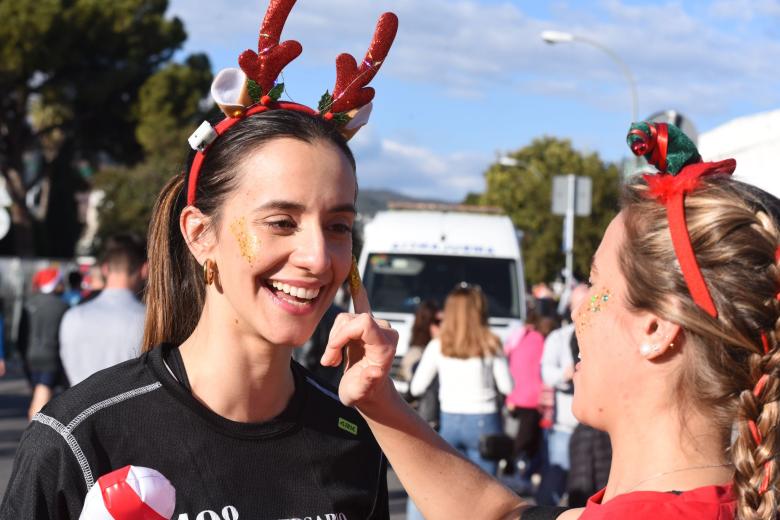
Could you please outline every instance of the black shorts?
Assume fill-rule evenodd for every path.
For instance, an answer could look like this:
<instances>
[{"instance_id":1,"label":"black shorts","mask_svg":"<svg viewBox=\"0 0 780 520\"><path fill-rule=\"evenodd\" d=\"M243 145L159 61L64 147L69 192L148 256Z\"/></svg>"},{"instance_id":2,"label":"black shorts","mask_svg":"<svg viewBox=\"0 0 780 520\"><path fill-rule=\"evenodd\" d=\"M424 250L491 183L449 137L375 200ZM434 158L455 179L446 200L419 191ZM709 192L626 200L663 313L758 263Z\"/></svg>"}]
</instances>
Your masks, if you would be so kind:
<instances>
[{"instance_id":1,"label":"black shorts","mask_svg":"<svg viewBox=\"0 0 780 520\"><path fill-rule=\"evenodd\" d=\"M512 416L519 421L518 431L515 440L515 453L518 455L525 455L529 457L533 457L539 449L541 437L541 430L539 424L541 416L537 409L523 408L515 408L512 412Z\"/></svg>"}]
</instances>

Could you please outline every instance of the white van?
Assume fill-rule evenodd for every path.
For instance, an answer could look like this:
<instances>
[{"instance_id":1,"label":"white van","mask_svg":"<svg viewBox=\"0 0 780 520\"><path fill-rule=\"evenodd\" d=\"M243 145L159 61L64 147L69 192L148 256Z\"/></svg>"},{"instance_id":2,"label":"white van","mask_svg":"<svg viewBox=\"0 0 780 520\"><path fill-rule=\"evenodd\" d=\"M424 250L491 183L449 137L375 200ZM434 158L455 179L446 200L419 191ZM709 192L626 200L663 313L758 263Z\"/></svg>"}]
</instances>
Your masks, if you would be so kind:
<instances>
[{"instance_id":1,"label":"white van","mask_svg":"<svg viewBox=\"0 0 780 520\"><path fill-rule=\"evenodd\" d=\"M388 321L399 333L397 360L407 351L415 310L421 301L432 298L441 306L449 292L461 282L479 285L488 299L490 328L504 341L512 329L522 324L525 314L525 293L523 260L519 241L521 236L507 216L495 208L439 204L391 203L389 210L379 212L364 228L364 242L358 266L375 316Z\"/></svg>"}]
</instances>

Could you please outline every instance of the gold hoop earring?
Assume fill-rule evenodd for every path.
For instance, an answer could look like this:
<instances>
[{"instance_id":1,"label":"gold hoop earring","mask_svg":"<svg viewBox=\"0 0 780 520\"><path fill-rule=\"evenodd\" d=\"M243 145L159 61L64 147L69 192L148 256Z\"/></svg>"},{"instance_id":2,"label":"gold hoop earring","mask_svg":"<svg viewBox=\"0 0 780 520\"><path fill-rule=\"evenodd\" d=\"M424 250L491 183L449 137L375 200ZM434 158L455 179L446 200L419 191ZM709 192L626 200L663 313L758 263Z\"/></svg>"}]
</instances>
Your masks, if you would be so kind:
<instances>
[{"instance_id":1,"label":"gold hoop earring","mask_svg":"<svg viewBox=\"0 0 780 520\"><path fill-rule=\"evenodd\" d=\"M207 259L203 265L203 272L204 282L207 286L213 284L217 270L216 264L212 259Z\"/></svg>"}]
</instances>

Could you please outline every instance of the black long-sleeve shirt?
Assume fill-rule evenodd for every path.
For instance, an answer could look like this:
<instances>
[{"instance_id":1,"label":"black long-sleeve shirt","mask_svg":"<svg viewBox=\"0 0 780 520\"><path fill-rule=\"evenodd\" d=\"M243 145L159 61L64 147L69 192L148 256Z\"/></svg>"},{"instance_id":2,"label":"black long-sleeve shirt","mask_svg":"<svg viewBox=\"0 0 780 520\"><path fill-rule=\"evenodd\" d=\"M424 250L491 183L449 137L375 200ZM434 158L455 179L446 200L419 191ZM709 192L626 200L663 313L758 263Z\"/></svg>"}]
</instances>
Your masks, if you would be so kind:
<instances>
[{"instance_id":1,"label":"black long-sleeve shirt","mask_svg":"<svg viewBox=\"0 0 780 520\"><path fill-rule=\"evenodd\" d=\"M296 363L291 364L295 380L295 393L283 413L271 421L254 424L232 422L207 409L190 394L177 350L163 345L138 358L100 372L51 401L34 419L24 435L15 460L12 476L0 509L0 520L37 519L78 519L86 493L100 476L129 464L157 469L177 488L174 520L194 520L198 518L272 520L293 519L354 520L389 519L385 460L368 427L356 411L341 404L333 394Z\"/></svg>"}]
</instances>

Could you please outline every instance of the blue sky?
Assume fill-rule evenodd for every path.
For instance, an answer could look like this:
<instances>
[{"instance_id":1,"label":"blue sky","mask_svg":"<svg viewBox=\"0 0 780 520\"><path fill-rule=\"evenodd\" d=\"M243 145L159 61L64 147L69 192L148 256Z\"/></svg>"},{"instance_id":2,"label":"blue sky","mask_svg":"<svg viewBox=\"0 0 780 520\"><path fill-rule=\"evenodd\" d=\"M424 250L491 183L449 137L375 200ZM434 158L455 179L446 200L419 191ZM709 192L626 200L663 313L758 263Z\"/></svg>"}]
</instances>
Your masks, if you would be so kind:
<instances>
[{"instance_id":1,"label":"blue sky","mask_svg":"<svg viewBox=\"0 0 780 520\"><path fill-rule=\"evenodd\" d=\"M639 117L670 108L686 115L701 133L739 116L780 108L780 0L730 0L667 2L608 0L574 2L517 0L297 0L282 36L302 42L304 53L282 72L291 99L314 107L321 94L335 81L335 56L344 51L363 58L379 14L393 10L400 18L399 34L388 59L372 84L378 91L370 123L350 142L356 153L361 187L394 189L411 195L459 201L468 191L483 191L483 171L500 155L523 146L542 134L571 139L578 150L598 152L604 160L618 161L627 155L624 137L631 118L631 98L628 83L616 64L603 51L582 43L547 45L538 35L549 28L595 39L618 54L629 66L638 83ZM258 29L268 0L170 0L170 13L183 19L189 37L183 52L207 52L215 70L236 66L238 54L248 47L256 50Z\"/></svg>"}]
</instances>

